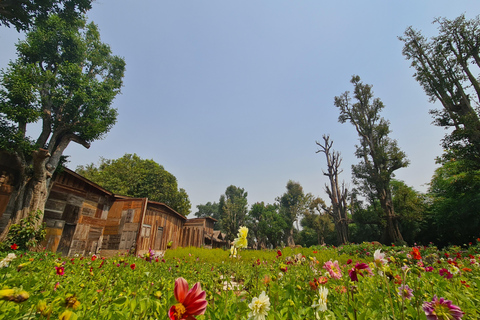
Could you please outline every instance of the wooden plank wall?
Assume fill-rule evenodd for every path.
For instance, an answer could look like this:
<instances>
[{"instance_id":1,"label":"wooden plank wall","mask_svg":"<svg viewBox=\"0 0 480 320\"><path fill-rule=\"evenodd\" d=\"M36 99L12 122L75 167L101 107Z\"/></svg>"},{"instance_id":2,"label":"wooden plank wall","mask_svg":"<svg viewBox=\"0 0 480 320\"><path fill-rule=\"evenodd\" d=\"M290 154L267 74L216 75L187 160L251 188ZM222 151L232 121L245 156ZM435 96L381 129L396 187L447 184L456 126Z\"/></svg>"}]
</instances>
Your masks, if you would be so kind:
<instances>
[{"instance_id":1,"label":"wooden plank wall","mask_svg":"<svg viewBox=\"0 0 480 320\"><path fill-rule=\"evenodd\" d=\"M129 252L130 250L135 248L136 241L142 214L143 203L144 199L117 199L110 209L103 234L102 254L106 253L108 256L117 252Z\"/></svg>"},{"instance_id":2,"label":"wooden plank wall","mask_svg":"<svg viewBox=\"0 0 480 320\"><path fill-rule=\"evenodd\" d=\"M102 236L108 215L109 210L113 202L113 197L70 174L64 172L57 175L45 207L44 221L47 227L47 235L45 241L46 248L55 252L58 251L66 255L97 253L101 246L102 240Z\"/></svg>"},{"instance_id":3,"label":"wooden plank wall","mask_svg":"<svg viewBox=\"0 0 480 320\"><path fill-rule=\"evenodd\" d=\"M150 249L156 250L166 250L168 241L172 241L173 243L171 248L176 248L180 246L180 238L184 220L164 206L157 204L149 203L145 215L139 240L138 254L142 254L146 252Z\"/></svg>"},{"instance_id":4,"label":"wooden plank wall","mask_svg":"<svg viewBox=\"0 0 480 320\"><path fill-rule=\"evenodd\" d=\"M183 227L182 233L181 244L182 247L190 247L188 246L200 247L205 244L205 218L198 218L196 219L190 219L186 221Z\"/></svg>"}]
</instances>

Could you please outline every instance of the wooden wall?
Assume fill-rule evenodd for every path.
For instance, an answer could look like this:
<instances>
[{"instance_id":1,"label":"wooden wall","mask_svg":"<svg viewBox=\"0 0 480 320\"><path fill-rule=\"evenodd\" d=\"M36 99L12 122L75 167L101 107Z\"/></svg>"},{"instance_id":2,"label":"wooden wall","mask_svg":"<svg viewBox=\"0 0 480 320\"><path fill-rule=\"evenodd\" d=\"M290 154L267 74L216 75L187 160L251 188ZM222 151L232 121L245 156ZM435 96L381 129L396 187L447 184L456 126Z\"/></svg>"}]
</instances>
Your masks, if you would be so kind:
<instances>
[{"instance_id":1,"label":"wooden wall","mask_svg":"<svg viewBox=\"0 0 480 320\"><path fill-rule=\"evenodd\" d=\"M137 238L144 208L145 206L145 199L140 198L136 199L116 199L109 211L103 234L102 255L111 255L120 252L128 252L135 250Z\"/></svg>"},{"instance_id":2,"label":"wooden wall","mask_svg":"<svg viewBox=\"0 0 480 320\"><path fill-rule=\"evenodd\" d=\"M142 224L142 228L136 253L141 255L151 249L156 251L161 250L166 250L168 241L172 241L173 243L171 248L176 248L180 246L180 238L184 221L187 219L163 204L154 202L149 202L147 208L144 219Z\"/></svg>"},{"instance_id":3,"label":"wooden wall","mask_svg":"<svg viewBox=\"0 0 480 320\"><path fill-rule=\"evenodd\" d=\"M102 235L107 219L109 210L114 200L113 195L88 183L88 182L74 174L67 172L61 172L56 176L45 207L44 218L47 234L44 245L49 250L60 252L65 255L84 254L95 253L100 249L102 241Z\"/></svg>"},{"instance_id":4,"label":"wooden wall","mask_svg":"<svg viewBox=\"0 0 480 320\"><path fill-rule=\"evenodd\" d=\"M16 158L5 152L0 150L0 232L3 232L4 229L8 224L11 215L4 212L7 210L11 194L16 183L18 183L19 175L18 171L16 169Z\"/></svg>"}]
</instances>

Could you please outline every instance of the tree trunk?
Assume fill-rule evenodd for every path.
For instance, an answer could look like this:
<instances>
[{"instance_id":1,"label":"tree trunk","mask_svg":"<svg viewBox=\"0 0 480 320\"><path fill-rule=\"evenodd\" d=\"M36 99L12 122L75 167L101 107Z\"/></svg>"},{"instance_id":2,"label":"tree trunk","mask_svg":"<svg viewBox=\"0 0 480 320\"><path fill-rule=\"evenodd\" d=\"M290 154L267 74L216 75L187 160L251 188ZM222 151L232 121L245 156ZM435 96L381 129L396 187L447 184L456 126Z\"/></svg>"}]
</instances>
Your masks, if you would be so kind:
<instances>
[{"instance_id":1,"label":"tree trunk","mask_svg":"<svg viewBox=\"0 0 480 320\"><path fill-rule=\"evenodd\" d=\"M18 180L10 197L9 202L0 222L0 241L4 241L12 224L17 224L23 219L33 212L40 210L42 213L39 220L36 223L36 228L40 227L43 219L43 214L49 190L50 181L52 176L51 172L47 170L47 162L51 156L46 149L40 149L33 152L31 163L24 162L19 160L19 169ZM29 164L33 167L33 172L28 174L27 169Z\"/></svg>"},{"instance_id":2,"label":"tree trunk","mask_svg":"<svg viewBox=\"0 0 480 320\"><path fill-rule=\"evenodd\" d=\"M293 231L293 228L292 228L288 231L287 240L286 238L287 242L287 246L293 247L294 246L295 246Z\"/></svg>"},{"instance_id":3,"label":"tree trunk","mask_svg":"<svg viewBox=\"0 0 480 320\"><path fill-rule=\"evenodd\" d=\"M385 215L385 219L386 225L382 237L382 242L385 244L393 244L405 242L400 232L398 225L398 221L394 211L393 203L391 197L389 190L385 190L381 194L380 203Z\"/></svg>"},{"instance_id":4,"label":"tree trunk","mask_svg":"<svg viewBox=\"0 0 480 320\"><path fill-rule=\"evenodd\" d=\"M338 245L344 244L348 243L348 220L343 218L338 221L335 221L335 226L337 235L337 239Z\"/></svg>"}]
</instances>

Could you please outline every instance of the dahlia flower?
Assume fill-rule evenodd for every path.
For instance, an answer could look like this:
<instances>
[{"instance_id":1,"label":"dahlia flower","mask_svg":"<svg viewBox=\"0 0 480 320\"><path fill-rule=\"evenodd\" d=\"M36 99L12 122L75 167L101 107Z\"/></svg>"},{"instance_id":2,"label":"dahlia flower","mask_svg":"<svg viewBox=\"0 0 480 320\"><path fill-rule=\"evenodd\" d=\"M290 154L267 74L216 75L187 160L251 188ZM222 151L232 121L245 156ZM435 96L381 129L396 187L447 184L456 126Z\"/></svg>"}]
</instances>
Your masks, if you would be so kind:
<instances>
[{"instance_id":1,"label":"dahlia flower","mask_svg":"<svg viewBox=\"0 0 480 320\"><path fill-rule=\"evenodd\" d=\"M256 320L264 320L267 315L269 310L270 310L270 303L269 298L265 293L265 291L262 291L262 292L258 298L256 297L253 298L251 303L248 305L251 310L251 311L248 315L249 319Z\"/></svg>"},{"instance_id":2,"label":"dahlia flower","mask_svg":"<svg viewBox=\"0 0 480 320\"><path fill-rule=\"evenodd\" d=\"M187 320L197 319L193 316L204 314L208 303L205 299L206 295L205 291L201 290L201 286L198 281L190 290L187 281L181 277L176 279L175 283L174 292L175 299L179 302L172 306L169 311L168 315L171 320Z\"/></svg>"},{"instance_id":3,"label":"dahlia flower","mask_svg":"<svg viewBox=\"0 0 480 320\"><path fill-rule=\"evenodd\" d=\"M442 296L439 300L435 294L432 302L424 302L422 306L425 313L427 320L458 320L462 318L464 314L458 306L452 304L451 300L445 300Z\"/></svg>"}]
</instances>

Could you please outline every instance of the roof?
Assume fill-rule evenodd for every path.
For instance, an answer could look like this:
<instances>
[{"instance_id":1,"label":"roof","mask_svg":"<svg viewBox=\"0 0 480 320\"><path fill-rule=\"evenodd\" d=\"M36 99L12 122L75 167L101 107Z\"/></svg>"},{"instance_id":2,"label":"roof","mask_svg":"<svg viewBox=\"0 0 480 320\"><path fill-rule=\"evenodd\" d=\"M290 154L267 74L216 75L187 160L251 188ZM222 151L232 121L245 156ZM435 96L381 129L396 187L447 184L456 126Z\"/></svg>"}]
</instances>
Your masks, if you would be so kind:
<instances>
[{"instance_id":1,"label":"roof","mask_svg":"<svg viewBox=\"0 0 480 320\"><path fill-rule=\"evenodd\" d=\"M114 193L105 189L99 185L88 179L84 177L72 170L65 167L63 167L60 172L65 172L71 175L89 185L111 196L114 196Z\"/></svg>"},{"instance_id":2,"label":"roof","mask_svg":"<svg viewBox=\"0 0 480 320\"><path fill-rule=\"evenodd\" d=\"M178 217L184 220L187 220L187 218L170 207L164 203L153 201L151 201L146 198L139 198L120 195L114 193L105 189L99 185L90 180L71 170L65 167L63 167L64 172L68 173L76 178L81 180L87 184L109 195L113 196L117 199L122 200L148 200L147 206L151 205L164 207L173 214Z\"/></svg>"},{"instance_id":3,"label":"roof","mask_svg":"<svg viewBox=\"0 0 480 320\"><path fill-rule=\"evenodd\" d=\"M213 240L214 240L218 242L224 242L225 234L224 234L219 230L214 230L213 235Z\"/></svg>"}]
</instances>

